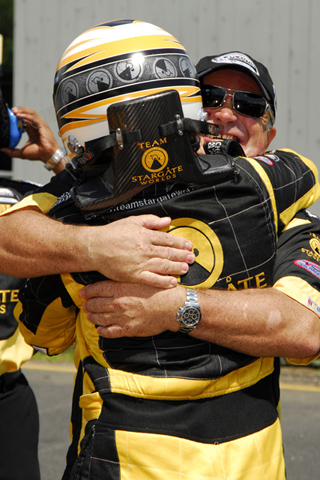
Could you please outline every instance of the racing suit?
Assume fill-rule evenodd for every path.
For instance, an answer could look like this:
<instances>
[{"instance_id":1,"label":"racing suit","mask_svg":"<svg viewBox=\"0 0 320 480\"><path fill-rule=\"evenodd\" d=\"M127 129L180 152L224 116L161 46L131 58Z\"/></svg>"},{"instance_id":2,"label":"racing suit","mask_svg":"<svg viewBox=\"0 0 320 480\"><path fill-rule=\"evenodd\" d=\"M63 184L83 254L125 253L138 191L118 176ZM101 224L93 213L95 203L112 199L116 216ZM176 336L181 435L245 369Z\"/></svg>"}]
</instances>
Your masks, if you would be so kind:
<instances>
[{"instance_id":1,"label":"racing suit","mask_svg":"<svg viewBox=\"0 0 320 480\"><path fill-rule=\"evenodd\" d=\"M18 325L13 313L14 308L18 301L18 293L25 280L0 273L0 293L1 297L0 308L0 420L1 427L0 440L1 447L0 459L0 478L7 480L26 479L40 479L38 456L39 414L34 394L21 370L21 366L34 355L34 349L26 344L19 330ZM0 178L0 212L7 210L29 192L35 190L36 185L29 183Z\"/></svg>"},{"instance_id":2,"label":"racing suit","mask_svg":"<svg viewBox=\"0 0 320 480\"><path fill-rule=\"evenodd\" d=\"M215 344L170 331L151 337L108 339L99 336L94 325L87 321L79 291L85 285L105 278L96 272L47 276L28 280L20 293L21 304L15 309L27 342L52 354L57 354L76 342L75 361L78 370L75 383L72 422L73 441L68 454L68 465L64 478L95 479L99 478L122 479L186 479L221 478L230 479L285 478L281 431L277 408L279 401L279 359L246 355ZM75 205L72 195L66 192L67 177L57 177L45 188L46 196L40 192L17 207L36 205L51 217L70 223L100 225L134 214L168 215L173 219L168 231L192 240L197 259L186 274L179 278L180 285L197 288L239 289L271 287L275 275L276 287L288 294L296 274L305 287L295 299L320 314L319 277L308 283L313 270L301 267L308 253L301 251L301 263L292 264L291 254L301 247L295 245L286 257L286 268L275 263L278 235L282 230L287 239L298 224L307 239L311 241L314 225L319 228L305 212L291 222L297 212L313 203L320 196L315 174L308 168L306 159L287 149L254 159L237 158L238 176L210 185L157 185L118 205L103 210L82 211Z\"/></svg>"}]
</instances>

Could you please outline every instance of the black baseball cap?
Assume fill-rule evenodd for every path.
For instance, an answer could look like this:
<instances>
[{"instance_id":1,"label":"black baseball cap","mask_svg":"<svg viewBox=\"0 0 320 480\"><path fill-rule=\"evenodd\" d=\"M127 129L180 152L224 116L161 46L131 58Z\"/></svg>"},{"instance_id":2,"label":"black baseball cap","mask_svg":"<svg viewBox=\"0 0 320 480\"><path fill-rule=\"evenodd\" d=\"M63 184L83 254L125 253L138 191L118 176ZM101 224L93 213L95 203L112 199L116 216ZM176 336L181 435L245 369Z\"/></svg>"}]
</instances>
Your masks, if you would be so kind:
<instances>
[{"instance_id":1,"label":"black baseball cap","mask_svg":"<svg viewBox=\"0 0 320 480\"><path fill-rule=\"evenodd\" d=\"M276 118L277 104L276 93L274 84L267 68L262 63L255 60L247 54L238 51L234 51L211 56L207 56L200 59L196 66L197 72L199 76L200 80L206 75L221 69L236 69L242 71L253 78L262 90L263 94L270 104L274 119Z\"/></svg>"}]
</instances>

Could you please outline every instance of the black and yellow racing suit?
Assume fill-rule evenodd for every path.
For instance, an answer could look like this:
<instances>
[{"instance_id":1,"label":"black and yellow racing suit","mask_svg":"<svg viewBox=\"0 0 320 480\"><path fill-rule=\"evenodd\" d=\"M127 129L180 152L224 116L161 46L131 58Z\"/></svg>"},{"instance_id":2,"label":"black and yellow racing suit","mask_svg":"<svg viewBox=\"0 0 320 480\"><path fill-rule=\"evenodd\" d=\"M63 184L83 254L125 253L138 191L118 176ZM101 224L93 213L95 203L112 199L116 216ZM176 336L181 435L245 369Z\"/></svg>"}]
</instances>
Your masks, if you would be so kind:
<instances>
[{"instance_id":1,"label":"black and yellow racing suit","mask_svg":"<svg viewBox=\"0 0 320 480\"><path fill-rule=\"evenodd\" d=\"M34 355L34 349L26 343L18 328L18 324L14 316L14 309L18 301L18 292L25 280L0 273L0 422L1 426L0 435L1 452L0 473L0 479L12 480L21 479L21 480L40 479L40 473L38 457L39 417L36 401L33 392L21 370L22 365ZM37 186L28 182L16 181L0 177L0 212L4 212L19 201L28 193L35 190Z\"/></svg>"},{"instance_id":2,"label":"black and yellow racing suit","mask_svg":"<svg viewBox=\"0 0 320 480\"><path fill-rule=\"evenodd\" d=\"M254 480L264 478L281 480L285 478L281 431L277 409L279 401L279 360L274 358L258 358L182 334L168 331L153 337L106 339L99 336L94 325L87 321L79 293L82 286L105 278L96 272L56 275L29 280L20 294L23 311L17 308L23 334L28 342L38 348L45 348L50 355L61 352L76 341L75 361L78 368L75 384L72 426L73 441L68 454L69 464L65 478L69 478L70 468L74 464L72 478L91 479L143 479L168 480L239 479ZM319 227L305 211L292 220L297 212L315 202L320 195L316 172L306 159L288 150L278 150L269 155L253 159L237 158L239 175L214 185L158 185L119 205L100 211L82 211L76 207L71 195L63 192L67 176L55 177L45 191L34 196L17 207L36 205L52 217L68 223L98 225L105 224L126 216L151 213L172 218L169 232L192 240L197 259L187 274L178 278L181 286L234 290L272 286L275 267L276 287L289 295L298 275L297 300L318 313L320 308L319 275L309 282L315 271L319 272L317 249L307 242L318 240ZM304 242L294 246L288 254L284 253L285 267L275 261L279 233L288 238L298 228L303 232ZM312 260L314 270L302 266L308 256L308 248L315 256ZM301 248L301 259L292 263L292 255Z\"/></svg>"}]
</instances>

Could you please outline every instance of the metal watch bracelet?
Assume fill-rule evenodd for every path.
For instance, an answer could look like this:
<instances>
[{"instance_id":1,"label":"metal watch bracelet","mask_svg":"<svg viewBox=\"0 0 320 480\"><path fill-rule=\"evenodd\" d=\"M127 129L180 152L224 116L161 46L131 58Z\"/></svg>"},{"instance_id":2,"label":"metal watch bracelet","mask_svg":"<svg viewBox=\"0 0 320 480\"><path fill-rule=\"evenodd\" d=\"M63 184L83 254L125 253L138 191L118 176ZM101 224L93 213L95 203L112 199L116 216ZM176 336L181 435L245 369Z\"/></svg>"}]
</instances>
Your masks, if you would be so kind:
<instances>
[{"instance_id":1,"label":"metal watch bracelet","mask_svg":"<svg viewBox=\"0 0 320 480\"><path fill-rule=\"evenodd\" d=\"M187 334L194 330L199 323L201 319L201 312L200 305L198 301L197 294L196 290L188 288L187 291L187 295L184 307L180 307L177 313L177 320L180 324L179 332Z\"/></svg>"},{"instance_id":2,"label":"metal watch bracelet","mask_svg":"<svg viewBox=\"0 0 320 480\"><path fill-rule=\"evenodd\" d=\"M44 165L47 170L52 171L60 162L67 154L66 150L63 148L58 148L54 154L52 156Z\"/></svg>"}]
</instances>

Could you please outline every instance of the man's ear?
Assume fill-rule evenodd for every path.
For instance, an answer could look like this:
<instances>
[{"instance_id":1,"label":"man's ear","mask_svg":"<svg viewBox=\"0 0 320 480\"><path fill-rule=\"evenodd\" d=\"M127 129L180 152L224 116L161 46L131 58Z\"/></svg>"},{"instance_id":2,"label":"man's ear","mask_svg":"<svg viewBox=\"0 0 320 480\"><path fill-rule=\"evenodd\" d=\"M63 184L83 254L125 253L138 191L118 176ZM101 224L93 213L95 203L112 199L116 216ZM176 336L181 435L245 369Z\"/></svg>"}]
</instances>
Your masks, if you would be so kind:
<instances>
[{"instance_id":1,"label":"man's ear","mask_svg":"<svg viewBox=\"0 0 320 480\"><path fill-rule=\"evenodd\" d=\"M267 149L275 137L276 135L276 127L272 126L267 132Z\"/></svg>"}]
</instances>

